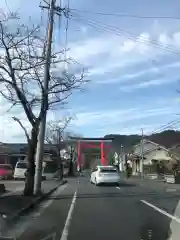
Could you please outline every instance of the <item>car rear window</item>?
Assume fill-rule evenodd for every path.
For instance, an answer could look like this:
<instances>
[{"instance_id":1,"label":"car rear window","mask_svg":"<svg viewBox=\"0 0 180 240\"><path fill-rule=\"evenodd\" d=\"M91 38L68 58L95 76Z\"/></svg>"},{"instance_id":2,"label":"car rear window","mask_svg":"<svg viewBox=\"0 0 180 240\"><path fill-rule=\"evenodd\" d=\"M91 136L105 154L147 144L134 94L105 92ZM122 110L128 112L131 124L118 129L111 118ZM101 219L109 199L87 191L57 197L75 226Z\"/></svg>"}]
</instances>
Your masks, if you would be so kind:
<instances>
[{"instance_id":1,"label":"car rear window","mask_svg":"<svg viewBox=\"0 0 180 240\"><path fill-rule=\"evenodd\" d=\"M20 163L21 162L17 163L16 169L17 168L27 169L27 163L22 163L24 162Z\"/></svg>"},{"instance_id":2,"label":"car rear window","mask_svg":"<svg viewBox=\"0 0 180 240\"><path fill-rule=\"evenodd\" d=\"M100 172L109 173L113 173L117 172L117 170L112 168L113 169L104 169L106 168L102 169L104 168L100 169Z\"/></svg>"}]
</instances>

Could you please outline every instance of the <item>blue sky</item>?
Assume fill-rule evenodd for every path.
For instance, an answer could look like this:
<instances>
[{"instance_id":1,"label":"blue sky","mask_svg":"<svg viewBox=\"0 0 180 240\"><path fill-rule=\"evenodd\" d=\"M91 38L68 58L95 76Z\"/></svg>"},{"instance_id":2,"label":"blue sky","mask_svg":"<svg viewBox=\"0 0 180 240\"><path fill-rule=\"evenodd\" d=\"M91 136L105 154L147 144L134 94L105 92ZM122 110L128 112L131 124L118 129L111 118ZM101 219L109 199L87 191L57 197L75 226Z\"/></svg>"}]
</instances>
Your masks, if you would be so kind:
<instances>
[{"instance_id":1,"label":"blue sky","mask_svg":"<svg viewBox=\"0 0 180 240\"><path fill-rule=\"evenodd\" d=\"M140 133L140 129L143 128L145 133L149 133L163 125L177 118L180 111L180 95L177 91L180 87L180 32L179 28L180 24L180 20L176 19L152 18L140 18L122 17L103 15L104 13L145 16L167 16L180 17L180 2L177 0L153 0L149 1L139 0L128 0L124 1L114 0L110 1L104 0L93 0L89 1L79 0L70 0L71 18L69 21L68 38L68 44L69 50L67 55L74 58L88 69L88 74L87 78L91 80L89 83L83 86L84 91L74 93L69 100L67 107L63 110L63 114L67 113L74 116L75 120L71 124L70 128L75 132L79 133L85 136L103 136L110 133L121 134L129 134ZM38 0L8 0L8 5L11 10L18 10L23 21L28 23L30 14L32 22L39 22L41 14ZM55 37L56 45L60 48L64 48L64 33L65 19L61 26L61 31L57 19L55 27ZM4 141L10 141L10 135L3 129L1 129ZM21 140L23 135L15 133L11 141ZM61 118L62 110L50 114L57 118ZM6 11L7 6L3 0L0 7ZM46 12L43 13L43 24L45 24ZM94 14L91 12L99 12L103 14ZM68 2L64 0L63 2L64 6ZM7 121L4 116L1 121ZM57 4L61 1L57 0ZM178 129L177 125L174 129Z\"/></svg>"}]
</instances>

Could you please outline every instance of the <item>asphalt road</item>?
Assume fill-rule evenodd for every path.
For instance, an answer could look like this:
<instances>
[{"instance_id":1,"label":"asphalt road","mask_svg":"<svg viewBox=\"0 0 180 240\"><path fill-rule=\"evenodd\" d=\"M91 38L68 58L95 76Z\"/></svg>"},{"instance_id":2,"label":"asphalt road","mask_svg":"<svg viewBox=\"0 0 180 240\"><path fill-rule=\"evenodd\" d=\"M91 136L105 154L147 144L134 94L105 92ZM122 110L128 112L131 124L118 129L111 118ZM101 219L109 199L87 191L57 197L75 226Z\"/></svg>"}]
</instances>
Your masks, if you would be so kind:
<instances>
[{"instance_id":1,"label":"asphalt road","mask_svg":"<svg viewBox=\"0 0 180 240\"><path fill-rule=\"evenodd\" d=\"M165 240L169 239L180 240L180 218L179 203L180 193L173 191L167 191L167 188L152 183L151 185L141 182L140 183L131 181L124 182L120 187L112 186L103 186L97 187L90 184L88 178L82 177L80 178L70 179L67 185L61 186L47 201L43 203L28 215L22 216L20 220L13 225L6 236L16 236L16 240L28 240L32 239L37 240L46 240L50 239L59 240L91 240L102 239L107 240L111 239L116 240L124 239L129 240Z\"/></svg>"}]
</instances>

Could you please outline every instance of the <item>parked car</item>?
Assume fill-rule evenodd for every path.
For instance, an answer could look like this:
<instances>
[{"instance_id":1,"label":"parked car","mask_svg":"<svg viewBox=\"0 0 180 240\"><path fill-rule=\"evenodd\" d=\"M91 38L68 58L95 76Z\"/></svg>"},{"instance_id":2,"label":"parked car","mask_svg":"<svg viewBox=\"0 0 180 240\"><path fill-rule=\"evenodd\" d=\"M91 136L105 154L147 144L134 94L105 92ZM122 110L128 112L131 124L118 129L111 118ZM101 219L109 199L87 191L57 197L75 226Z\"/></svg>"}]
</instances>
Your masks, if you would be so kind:
<instances>
[{"instance_id":1,"label":"parked car","mask_svg":"<svg viewBox=\"0 0 180 240\"><path fill-rule=\"evenodd\" d=\"M25 179L25 173L27 169L27 162L25 161L18 161L16 164L14 171L14 177L15 181L17 179Z\"/></svg>"},{"instance_id":2,"label":"parked car","mask_svg":"<svg viewBox=\"0 0 180 240\"><path fill-rule=\"evenodd\" d=\"M120 177L119 173L115 167L113 166L98 166L94 169L93 170L91 174L90 181L90 182L96 184L94 185L98 185L104 183L113 183L119 185L120 181Z\"/></svg>"},{"instance_id":3,"label":"parked car","mask_svg":"<svg viewBox=\"0 0 180 240\"><path fill-rule=\"evenodd\" d=\"M47 178L45 175L42 175L42 181L45 181ZM27 168L26 171L24 173L25 179L27 176Z\"/></svg>"},{"instance_id":4,"label":"parked car","mask_svg":"<svg viewBox=\"0 0 180 240\"><path fill-rule=\"evenodd\" d=\"M11 164L0 164L0 179L7 179L5 180L9 179L12 179L13 177L13 168Z\"/></svg>"}]
</instances>

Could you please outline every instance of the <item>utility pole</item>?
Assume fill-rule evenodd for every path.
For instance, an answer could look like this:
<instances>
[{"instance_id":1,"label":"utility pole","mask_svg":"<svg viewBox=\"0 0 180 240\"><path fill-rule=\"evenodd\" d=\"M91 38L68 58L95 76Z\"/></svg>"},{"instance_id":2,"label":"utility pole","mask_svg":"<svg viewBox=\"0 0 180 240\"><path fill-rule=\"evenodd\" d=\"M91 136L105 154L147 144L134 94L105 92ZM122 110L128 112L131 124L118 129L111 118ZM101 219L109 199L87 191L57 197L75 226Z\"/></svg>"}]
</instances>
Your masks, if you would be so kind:
<instances>
[{"instance_id":1,"label":"utility pole","mask_svg":"<svg viewBox=\"0 0 180 240\"><path fill-rule=\"evenodd\" d=\"M144 174L143 171L144 156L144 136L143 127L141 130L141 137L142 135L141 142L141 153L140 168L140 172L142 178Z\"/></svg>"},{"instance_id":2,"label":"utility pole","mask_svg":"<svg viewBox=\"0 0 180 240\"><path fill-rule=\"evenodd\" d=\"M50 4L49 5L45 7L41 6L43 8L48 8L49 10L49 19L47 35L47 42L45 48L45 55L44 74L44 94L47 94L46 98L42 100L47 101L44 105L48 104L48 95L49 81L50 71L51 57L52 39L53 33L54 17L56 9L55 5L56 1L57 0L51 0ZM46 109L44 109L44 114L41 121L40 126L38 138L37 150L36 155L36 163L35 180L34 193L36 194L40 194L41 192L42 169L43 158L44 154L44 142L46 126L46 118L47 112L46 114Z\"/></svg>"},{"instance_id":3,"label":"utility pole","mask_svg":"<svg viewBox=\"0 0 180 240\"><path fill-rule=\"evenodd\" d=\"M123 160L124 160L123 156L124 158L123 153L123 145L121 145L120 152L120 156L118 165L120 166L118 166L120 171L121 173L123 170Z\"/></svg>"}]
</instances>

